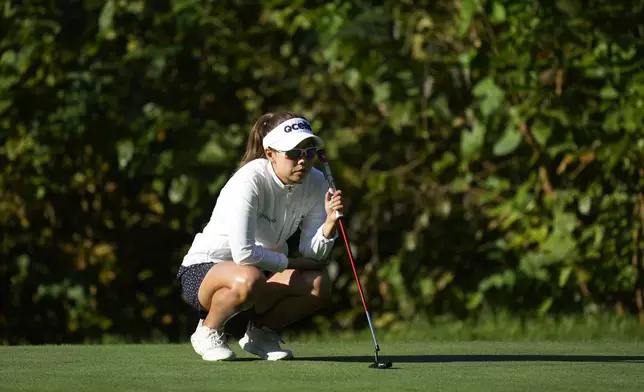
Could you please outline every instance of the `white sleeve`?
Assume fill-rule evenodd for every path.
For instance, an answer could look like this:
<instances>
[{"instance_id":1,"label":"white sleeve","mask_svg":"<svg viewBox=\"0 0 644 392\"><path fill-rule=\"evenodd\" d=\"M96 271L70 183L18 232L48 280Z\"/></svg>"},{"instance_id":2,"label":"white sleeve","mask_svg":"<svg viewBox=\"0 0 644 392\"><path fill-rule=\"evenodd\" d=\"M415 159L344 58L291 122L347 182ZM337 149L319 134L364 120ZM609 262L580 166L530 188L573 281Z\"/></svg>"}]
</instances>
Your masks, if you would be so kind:
<instances>
[{"instance_id":1,"label":"white sleeve","mask_svg":"<svg viewBox=\"0 0 644 392\"><path fill-rule=\"evenodd\" d=\"M243 182L238 188L237 193L231 198L232 203L229 215L231 217L230 221L226 223L229 227L228 236L233 260L236 264L243 265L252 265L261 269L276 272L280 272L286 269L288 260L285 254L272 251L266 249L262 246L256 244L255 237L255 232L257 223L259 194L256 186L250 182Z\"/></svg>"},{"instance_id":2,"label":"white sleeve","mask_svg":"<svg viewBox=\"0 0 644 392\"><path fill-rule=\"evenodd\" d=\"M305 216L300 226L301 231L299 245L299 251L305 257L310 257L320 260L327 258L334 244L335 240L338 236L337 231L333 237L328 239L323 235L323 226L326 219L326 212L324 206L325 189L321 191L313 208Z\"/></svg>"}]
</instances>

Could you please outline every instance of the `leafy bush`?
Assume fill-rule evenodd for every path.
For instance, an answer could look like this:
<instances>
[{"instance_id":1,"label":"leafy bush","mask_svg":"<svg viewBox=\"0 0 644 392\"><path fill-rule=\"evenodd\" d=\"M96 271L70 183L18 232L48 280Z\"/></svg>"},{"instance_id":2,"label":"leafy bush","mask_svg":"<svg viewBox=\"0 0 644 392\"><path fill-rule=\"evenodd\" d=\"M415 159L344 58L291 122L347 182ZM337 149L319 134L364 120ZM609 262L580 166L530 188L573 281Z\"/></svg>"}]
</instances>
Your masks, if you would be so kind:
<instances>
[{"instance_id":1,"label":"leafy bush","mask_svg":"<svg viewBox=\"0 0 644 392\"><path fill-rule=\"evenodd\" d=\"M0 11L0 215L2 270L0 329L4 343L94 341L113 335L138 340L162 336L176 341L193 322L189 309L180 299L176 270L194 234L206 223L219 191L241 157L250 123L265 110L288 109L305 114L326 140L336 178L349 200L347 225L376 322L382 327L420 314L472 317L483 311L507 310L523 316L605 312L638 315L644 325L644 228L644 73L642 67L644 4L595 1L583 8L579 1L517 2L507 0L387 1L376 7L358 2L268 1L256 6L239 1L172 0L44 1L7 1ZM341 243L332 254L338 274L331 304L317 321L319 328L365 326L357 292Z\"/></svg>"}]
</instances>

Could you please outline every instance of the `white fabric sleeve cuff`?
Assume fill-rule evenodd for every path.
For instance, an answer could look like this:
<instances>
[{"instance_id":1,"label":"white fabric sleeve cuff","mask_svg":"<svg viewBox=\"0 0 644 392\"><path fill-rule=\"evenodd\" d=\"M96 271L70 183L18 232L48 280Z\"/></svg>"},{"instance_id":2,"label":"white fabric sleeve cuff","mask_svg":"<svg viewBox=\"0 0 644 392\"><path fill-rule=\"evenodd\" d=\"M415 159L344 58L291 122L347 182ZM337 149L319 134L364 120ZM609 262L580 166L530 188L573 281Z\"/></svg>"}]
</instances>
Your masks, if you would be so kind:
<instances>
[{"instance_id":1,"label":"white fabric sleeve cuff","mask_svg":"<svg viewBox=\"0 0 644 392\"><path fill-rule=\"evenodd\" d=\"M338 237L338 235L339 227L336 228L335 233L331 238L326 238L323 233L323 231L324 225L321 225L318 229L316 233L316 237L318 237L322 243L322 244L326 244L332 242L334 242Z\"/></svg>"},{"instance_id":2,"label":"white fabric sleeve cuff","mask_svg":"<svg viewBox=\"0 0 644 392\"><path fill-rule=\"evenodd\" d=\"M279 254L280 259L277 268L278 268L276 272L283 272L288 266L288 259L286 255L284 254Z\"/></svg>"}]
</instances>

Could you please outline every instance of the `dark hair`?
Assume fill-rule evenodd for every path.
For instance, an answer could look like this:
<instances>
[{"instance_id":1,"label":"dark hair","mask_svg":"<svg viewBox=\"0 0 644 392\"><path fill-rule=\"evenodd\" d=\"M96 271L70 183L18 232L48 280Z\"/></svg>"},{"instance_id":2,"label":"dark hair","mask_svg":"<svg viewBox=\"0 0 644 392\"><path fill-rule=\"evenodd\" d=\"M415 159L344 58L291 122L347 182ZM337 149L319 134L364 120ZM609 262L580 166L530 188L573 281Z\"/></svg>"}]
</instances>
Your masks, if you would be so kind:
<instances>
[{"instance_id":1,"label":"dark hair","mask_svg":"<svg viewBox=\"0 0 644 392\"><path fill-rule=\"evenodd\" d=\"M280 111L272 113L270 112L263 115L255 122L249 134L245 153L242 158L239 167L241 167L252 160L265 157L265 151L262 143L265 136L274 128L281 123L287 120L298 117L302 117L286 111Z\"/></svg>"}]
</instances>

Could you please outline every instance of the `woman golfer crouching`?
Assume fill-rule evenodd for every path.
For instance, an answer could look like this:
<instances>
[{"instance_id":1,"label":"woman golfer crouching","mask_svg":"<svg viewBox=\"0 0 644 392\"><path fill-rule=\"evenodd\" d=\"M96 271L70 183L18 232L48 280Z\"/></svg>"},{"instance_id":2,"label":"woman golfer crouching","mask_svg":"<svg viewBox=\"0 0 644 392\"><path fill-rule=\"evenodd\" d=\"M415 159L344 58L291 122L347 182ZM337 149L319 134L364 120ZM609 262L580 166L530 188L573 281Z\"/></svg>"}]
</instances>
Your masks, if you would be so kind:
<instances>
[{"instance_id":1,"label":"woman golfer crouching","mask_svg":"<svg viewBox=\"0 0 644 392\"><path fill-rule=\"evenodd\" d=\"M232 360L236 354L228 347L223 325L239 312L253 308L254 320L248 323L245 335L238 341L243 350L268 360L292 359L292 352L280 346L281 339L276 331L320 309L330 290L330 281L325 272L326 260L336 238L337 211L343 212L341 191L330 193L323 174L312 166L317 150L324 145L322 140L313 134L307 120L287 112L267 113L256 121L249 135L247 149L240 166L221 191L208 224L195 238L178 271L183 294L190 304L204 315L190 339L194 349L205 361ZM288 258L287 239L300 227L299 250L302 257Z\"/></svg>"}]
</instances>

